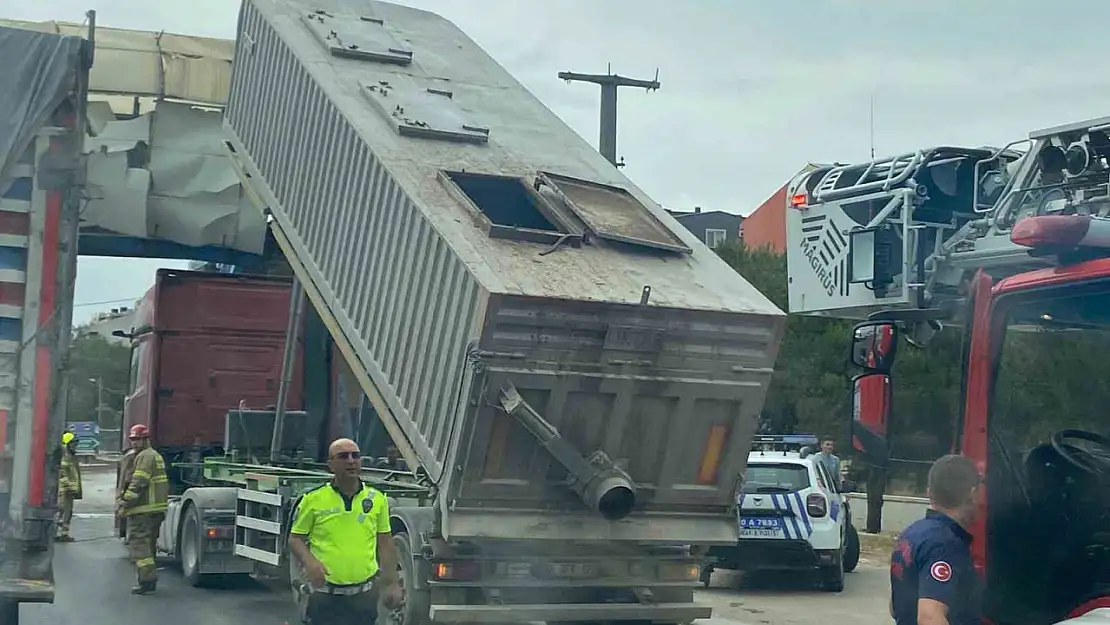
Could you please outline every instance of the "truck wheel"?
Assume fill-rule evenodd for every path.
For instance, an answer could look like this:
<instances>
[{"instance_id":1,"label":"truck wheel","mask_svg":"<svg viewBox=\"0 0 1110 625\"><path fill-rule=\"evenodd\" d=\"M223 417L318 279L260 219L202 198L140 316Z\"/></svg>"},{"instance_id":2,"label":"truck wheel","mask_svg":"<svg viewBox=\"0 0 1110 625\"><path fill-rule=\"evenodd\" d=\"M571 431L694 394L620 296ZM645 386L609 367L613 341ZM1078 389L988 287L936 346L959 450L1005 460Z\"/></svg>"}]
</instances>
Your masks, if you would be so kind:
<instances>
[{"instance_id":1,"label":"truck wheel","mask_svg":"<svg viewBox=\"0 0 1110 625\"><path fill-rule=\"evenodd\" d=\"M714 569L712 565L707 564L702 567L700 574L700 580L705 588L709 587L711 583L711 577Z\"/></svg>"},{"instance_id":2,"label":"truck wheel","mask_svg":"<svg viewBox=\"0 0 1110 625\"><path fill-rule=\"evenodd\" d=\"M391 625L429 625L430 597L427 590L416 590L416 581L418 574L409 541L408 533L394 533L393 540L398 556L398 578L404 593L404 602L400 608L391 611L388 618Z\"/></svg>"},{"instance_id":3,"label":"truck wheel","mask_svg":"<svg viewBox=\"0 0 1110 625\"><path fill-rule=\"evenodd\" d=\"M199 587L203 585L206 580L204 575L200 573L202 547L201 526L198 513L195 505L187 505L179 539L179 550L184 578L190 586Z\"/></svg>"},{"instance_id":4,"label":"truck wheel","mask_svg":"<svg viewBox=\"0 0 1110 625\"><path fill-rule=\"evenodd\" d=\"M843 571L850 572L854 571L858 564L860 555L860 542L858 533L854 526L849 524L846 529L845 544L843 558Z\"/></svg>"}]
</instances>

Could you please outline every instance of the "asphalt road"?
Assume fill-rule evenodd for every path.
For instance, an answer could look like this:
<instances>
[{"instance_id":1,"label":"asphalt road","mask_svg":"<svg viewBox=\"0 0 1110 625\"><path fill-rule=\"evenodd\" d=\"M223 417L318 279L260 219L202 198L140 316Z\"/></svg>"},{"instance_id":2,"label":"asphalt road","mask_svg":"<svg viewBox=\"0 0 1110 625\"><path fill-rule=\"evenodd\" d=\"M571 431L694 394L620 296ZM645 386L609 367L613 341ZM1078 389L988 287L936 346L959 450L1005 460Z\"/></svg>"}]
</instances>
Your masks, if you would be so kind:
<instances>
[{"instance_id":1,"label":"asphalt road","mask_svg":"<svg viewBox=\"0 0 1110 625\"><path fill-rule=\"evenodd\" d=\"M23 606L20 625L253 625L298 625L288 593L274 591L248 580L239 585L213 589L190 588L173 565L161 569L158 593L150 596L131 596L130 590L135 578L123 544L112 535L114 467L84 470L85 499L77 503L72 531L78 542L56 545L55 567L57 590L56 604ZM887 600L889 589L884 550L880 546L875 553L864 553L859 568L848 576L844 593L830 593L814 589L802 580L742 580L727 571L716 571L711 588L697 592L696 601L714 606L714 617L700 625L806 625L819 621L824 625L887 625Z\"/></svg>"},{"instance_id":2,"label":"asphalt road","mask_svg":"<svg viewBox=\"0 0 1110 625\"><path fill-rule=\"evenodd\" d=\"M54 568L56 577L56 603L52 605L26 605L22 607L21 625L219 625L282 625L287 622L297 624L289 595L271 591L248 580L233 587L213 589L197 589L188 586L174 567L162 568L157 595L133 596L129 591L135 581L134 569L128 559L124 544L112 536L112 490L115 478L114 467L105 469L87 468L83 475L85 498L77 503L72 531L78 542L56 545Z\"/></svg>"},{"instance_id":3,"label":"asphalt road","mask_svg":"<svg viewBox=\"0 0 1110 625\"><path fill-rule=\"evenodd\" d=\"M889 573L885 564L886 552L862 555L860 564L854 572L847 575L843 592L833 593L817 589L801 576L795 575L777 579L758 578L746 580L730 571L716 571L709 589L696 593L697 601L713 606L714 616L708 621L699 621L698 625L732 625L739 623L750 625L810 625L817 623L824 625L888 625L891 621L888 613Z\"/></svg>"}]
</instances>

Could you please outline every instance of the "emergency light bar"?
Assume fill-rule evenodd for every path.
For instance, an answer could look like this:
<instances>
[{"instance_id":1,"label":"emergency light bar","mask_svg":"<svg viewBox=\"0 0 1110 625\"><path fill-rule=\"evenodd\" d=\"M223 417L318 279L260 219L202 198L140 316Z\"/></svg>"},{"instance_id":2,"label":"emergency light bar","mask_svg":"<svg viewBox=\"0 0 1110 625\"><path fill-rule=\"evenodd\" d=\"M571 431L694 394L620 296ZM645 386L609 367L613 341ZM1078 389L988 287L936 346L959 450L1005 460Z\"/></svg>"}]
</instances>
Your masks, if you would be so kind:
<instances>
[{"instance_id":1,"label":"emergency light bar","mask_svg":"<svg viewBox=\"0 0 1110 625\"><path fill-rule=\"evenodd\" d=\"M752 446L752 451L781 451L798 450L806 446L816 446L820 443L816 436L809 434L798 434L794 435L757 435L753 437Z\"/></svg>"},{"instance_id":2,"label":"emergency light bar","mask_svg":"<svg viewBox=\"0 0 1110 625\"><path fill-rule=\"evenodd\" d=\"M1014 244L1033 249L1044 248L1103 248L1110 249L1110 219L1095 217L1088 215L1044 215L1021 219L1012 228L1010 238Z\"/></svg>"}]
</instances>

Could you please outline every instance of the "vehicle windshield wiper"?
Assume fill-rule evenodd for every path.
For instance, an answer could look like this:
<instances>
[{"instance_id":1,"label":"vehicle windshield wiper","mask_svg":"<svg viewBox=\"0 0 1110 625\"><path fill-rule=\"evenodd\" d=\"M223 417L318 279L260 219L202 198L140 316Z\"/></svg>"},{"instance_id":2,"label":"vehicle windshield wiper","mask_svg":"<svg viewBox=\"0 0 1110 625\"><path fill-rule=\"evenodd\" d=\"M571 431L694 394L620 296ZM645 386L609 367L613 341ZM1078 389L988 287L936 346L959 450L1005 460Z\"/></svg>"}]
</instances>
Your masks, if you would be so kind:
<instances>
[{"instance_id":1,"label":"vehicle windshield wiper","mask_svg":"<svg viewBox=\"0 0 1110 625\"><path fill-rule=\"evenodd\" d=\"M777 486L762 486L756 488L754 492L757 493L787 493L794 492L793 489Z\"/></svg>"}]
</instances>

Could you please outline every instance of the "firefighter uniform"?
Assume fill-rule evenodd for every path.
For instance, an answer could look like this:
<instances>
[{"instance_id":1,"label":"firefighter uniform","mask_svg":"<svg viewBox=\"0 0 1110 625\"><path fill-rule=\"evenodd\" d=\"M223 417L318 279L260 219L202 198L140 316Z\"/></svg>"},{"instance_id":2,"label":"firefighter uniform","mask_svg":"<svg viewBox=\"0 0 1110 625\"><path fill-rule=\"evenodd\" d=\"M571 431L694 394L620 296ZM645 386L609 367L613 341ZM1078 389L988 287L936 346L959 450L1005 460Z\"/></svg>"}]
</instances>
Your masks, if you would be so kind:
<instances>
[{"instance_id":1,"label":"firefighter uniform","mask_svg":"<svg viewBox=\"0 0 1110 625\"><path fill-rule=\"evenodd\" d=\"M145 447L137 453L130 481L121 498L122 513L127 519L127 539L130 555L137 568L138 585L132 590L136 594L146 594L156 589L157 573L155 560L156 546L161 524L167 508L168 494L168 482L164 460L158 452L150 447Z\"/></svg>"},{"instance_id":2,"label":"firefighter uniform","mask_svg":"<svg viewBox=\"0 0 1110 625\"><path fill-rule=\"evenodd\" d=\"M68 431L62 434L62 457L60 466L58 486L57 531L56 540L60 542L72 542L70 528L73 512L74 501L82 498L82 484L80 468L75 455L77 440L76 436Z\"/></svg>"},{"instance_id":3,"label":"firefighter uniform","mask_svg":"<svg viewBox=\"0 0 1110 625\"><path fill-rule=\"evenodd\" d=\"M123 494L127 489L129 485L134 467L135 458L139 450L132 447L126 450L121 457L118 464L118 470L116 491L115 495L117 500L121 499ZM126 537L126 517L116 515L116 526L117 532L120 537Z\"/></svg>"},{"instance_id":4,"label":"firefighter uniform","mask_svg":"<svg viewBox=\"0 0 1110 625\"><path fill-rule=\"evenodd\" d=\"M384 494L364 484L360 492L350 499L346 498L334 484L328 483L306 493L297 505L291 533L304 537L312 554L327 568L326 585L321 588L314 588L308 603L307 616L312 625L328 625L332 623L373 622L376 617L378 593L373 582L379 571L377 548L378 534L390 534L388 501Z\"/></svg>"},{"instance_id":5,"label":"firefighter uniform","mask_svg":"<svg viewBox=\"0 0 1110 625\"><path fill-rule=\"evenodd\" d=\"M948 624L953 625L977 625L981 622L979 581L974 568L970 551L971 535L952 518L935 510L928 510L926 517L911 524L900 535L891 556L890 574L892 615L897 625L917 625L918 599L931 599L943 603L948 609Z\"/></svg>"}]
</instances>

